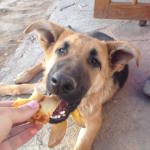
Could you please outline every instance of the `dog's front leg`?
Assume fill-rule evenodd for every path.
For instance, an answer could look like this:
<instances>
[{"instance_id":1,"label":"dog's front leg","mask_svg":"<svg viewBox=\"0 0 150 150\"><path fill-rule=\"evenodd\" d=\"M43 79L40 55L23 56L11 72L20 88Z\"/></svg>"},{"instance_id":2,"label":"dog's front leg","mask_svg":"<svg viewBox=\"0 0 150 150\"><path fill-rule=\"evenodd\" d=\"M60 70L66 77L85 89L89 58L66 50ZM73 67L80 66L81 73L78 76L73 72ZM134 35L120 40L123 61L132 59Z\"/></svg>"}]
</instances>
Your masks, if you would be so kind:
<instances>
[{"instance_id":1,"label":"dog's front leg","mask_svg":"<svg viewBox=\"0 0 150 150\"><path fill-rule=\"evenodd\" d=\"M13 96L24 94L31 94L34 90L36 88L40 90L40 91L44 93L45 91L45 87L43 82L37 82L39 83L25 84L14 85L4 84L0 84L0 96L12 95Z\"/></svg>"},{"instance_id":2,"label":"dog's front leg","mask_svg":"<svg viewBox=\"0 0 150 150\"><path fill-rule=\"evenodd\" d=\"M25 71L20 73L21 74L18 74L15 80L14 80L16 84L20 84L29 82L30 81L39 73L44 70L44 61L43 61L39 63Z\"/></svg>"},{"instance_id":3,"label":"dog's front leg","mask_svg":"<svg viewBox=\"0 0 150 150\"><path fill-rule=\"evenodd\" d=\"M91 148L95 138L96 138L97 134L100 129L102 120L101 109L98 113L97 111L95 115L94 113L94 116L91 117L91 116L88 117L85 124L86 127L81 129L79 134L78 137L77 142L75 146L74 150L91 150Z\"/></svg>"}]
</instances>

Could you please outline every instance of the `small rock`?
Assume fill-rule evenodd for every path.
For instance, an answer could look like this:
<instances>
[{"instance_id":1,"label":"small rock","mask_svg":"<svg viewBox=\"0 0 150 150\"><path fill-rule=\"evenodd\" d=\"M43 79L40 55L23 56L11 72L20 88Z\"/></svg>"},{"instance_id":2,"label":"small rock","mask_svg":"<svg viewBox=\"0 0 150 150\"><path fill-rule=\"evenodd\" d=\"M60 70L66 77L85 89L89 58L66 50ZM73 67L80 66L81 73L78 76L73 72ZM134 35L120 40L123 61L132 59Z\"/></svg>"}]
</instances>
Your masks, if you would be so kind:
<instances>
[{"instance_id":1,"label":"small rock","mask_svg":"<svg viewBox=\"0 0 150 150\"><path fill-rule=\"evenodd\" d=\"M144 93L148 96L150 96L150 76L146 81L143 89Z\"/></svg>"}]
</instances>

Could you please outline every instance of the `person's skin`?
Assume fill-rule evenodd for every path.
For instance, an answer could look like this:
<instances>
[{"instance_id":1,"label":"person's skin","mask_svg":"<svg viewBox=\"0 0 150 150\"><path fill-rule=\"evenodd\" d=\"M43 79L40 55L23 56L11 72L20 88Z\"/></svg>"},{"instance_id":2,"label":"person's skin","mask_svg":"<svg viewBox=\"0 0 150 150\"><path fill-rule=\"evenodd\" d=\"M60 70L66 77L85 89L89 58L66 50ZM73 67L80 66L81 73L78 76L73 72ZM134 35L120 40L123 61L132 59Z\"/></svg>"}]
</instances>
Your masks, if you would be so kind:
<instances>
[{"instance_id":1,"label":"person's skin","mask_svg":"<svg viewBox=\"0 0 150 150\"><path fill-rule=\"evenodd\" d=\"M32 101L18 108L13 108L12 106L12 102L10 101L0 101L0 150L15 150L27 142L39 131L42 126L30 123L27 123L27 120L33 116L33 114L35 114L39 108L39 104L35 101Z\"/></svg>"}]
</instances>

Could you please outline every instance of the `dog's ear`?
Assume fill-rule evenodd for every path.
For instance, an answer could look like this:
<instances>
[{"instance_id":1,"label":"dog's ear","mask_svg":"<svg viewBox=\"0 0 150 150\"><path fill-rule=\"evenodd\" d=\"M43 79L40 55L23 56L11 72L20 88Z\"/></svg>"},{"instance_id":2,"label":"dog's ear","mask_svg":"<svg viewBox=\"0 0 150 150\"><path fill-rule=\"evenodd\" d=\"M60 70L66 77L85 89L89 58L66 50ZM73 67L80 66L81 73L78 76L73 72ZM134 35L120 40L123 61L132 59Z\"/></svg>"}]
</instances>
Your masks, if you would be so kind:
<instances>
[{"instance_id":1,"label":"dog's ear","mask_svg":"<svg viewBox=\"0 0 150 150\"><path fill-rule=\"evenodd\" d=\"M24 31L25 34L32 32L34 30L36 31L39 37L40 41L40 43L43 49L46 50L47 50L47 49L51 44L57 40L60 35L64 30L64 28L52 22L51 22L44 20L39 20L41 21L37 21L29 25Z\"/></svg>"},{"instance_id":2,"label":"dog's ear","mask_svg":"<svg viewBox=\"0 0 150 150\"><path fill-rule=\"evenodd\" d=\"M122 70L126 64L128 64L131 59L135 58L136 62L136 65L139 66L140 60L140 53L138 49L137 49L132 45L125 41L108 41L107 44L109 56L110 62L111 68L112 66L113 72L119 71L118 72Z\"/></svg>"}]
</instances>

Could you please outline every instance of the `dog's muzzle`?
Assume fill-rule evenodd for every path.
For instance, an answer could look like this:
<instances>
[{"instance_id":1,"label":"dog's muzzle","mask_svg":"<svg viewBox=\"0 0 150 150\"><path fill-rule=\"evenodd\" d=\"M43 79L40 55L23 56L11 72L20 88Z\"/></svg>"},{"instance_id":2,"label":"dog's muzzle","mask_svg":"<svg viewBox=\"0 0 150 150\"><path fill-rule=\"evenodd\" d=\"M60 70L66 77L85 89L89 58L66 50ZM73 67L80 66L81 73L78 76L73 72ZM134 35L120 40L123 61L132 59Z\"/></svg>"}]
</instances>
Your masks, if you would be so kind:
<instances>
[{"instance_id":1,"label":"dog's muzzle","mask_svg":"<svg viewBox=\"0 0 150 150\"><path fill-rule=\"evenodd\" d=\"M74 110L77 105L78 104L70 101L74 98L71 97L76 93L77 83L73 78L65 74L60 72L56 72L49 78L48 93L51 94L55 94L58 98L60 101L60 102L56 109L53 113L51 117L50 118L50 123L58 123L65 120L68 116L70 112Z\"/></svg>"},{"instance_id":2,"label":"dog's muzzle","mask_svg":"<svg viewBox=\"0 0 150 150\"><path fill-rule=\"evenodd\" d=\"M46 85L47 83L47 92L49 95L52 94L56 95L60 101L57 107L53 113L50 118L50 123L58 123L65 120L73 110L75 110L79 104L80 104L81 100L86 93L90 85L89 77L88 74L86 74L81 64L80 65L78 64L73 67L72 66L70 62L71 60L69 59L68 61L64 60L57 63L56 63L50 71L48 75Z\"/></svg>"},{"instance_id":3,"label":"dog's muzzle","mask_svg":"<svg viewBox=\"0 0 150 150\"><path fill-rule=\"evenodd\" d=\"M69 76L62 73L55 73L51 78L50 85L51 83L51 88L53 89L50 89L56 93L56 94L61 95L69 94L75 90L76 88L77 83L76 82L72 77L69 77Z\"/></svg>"}]
</instances>

